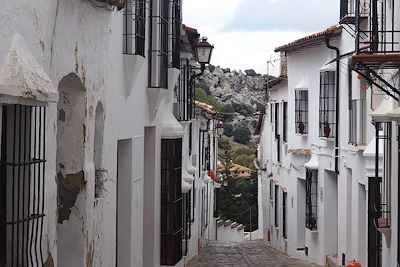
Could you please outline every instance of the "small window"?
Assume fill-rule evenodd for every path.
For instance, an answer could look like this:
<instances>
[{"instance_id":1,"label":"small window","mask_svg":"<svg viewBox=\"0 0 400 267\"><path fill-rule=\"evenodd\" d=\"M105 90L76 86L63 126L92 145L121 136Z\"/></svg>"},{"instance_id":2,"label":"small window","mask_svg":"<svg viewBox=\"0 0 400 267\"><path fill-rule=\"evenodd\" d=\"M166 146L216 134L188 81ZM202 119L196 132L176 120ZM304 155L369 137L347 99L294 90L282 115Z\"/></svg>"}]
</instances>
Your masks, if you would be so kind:
<instances>
[{"instance_id":1,"label":"small window","mask_svg":"<svg viewBox=\"0 0 400 267\"><path fill-rule=\"evenodd\" d=\"M279 221L278 217L279 215L278 208L279 210L278 203L279 187L278 185L275 185L275 197L274 201L275 215L275 222L274 222L276 227L280 226L279 225Z\"/></svg>"},{"instance_id":2,"label":"small window","mask_svg":"<svg viewBox=\"0 0 400 267\"><path fill-rule=\"evenodd\" d=\"M308 120L308 90L296 90L295 93L295 132L299 134L308 134L308 127L309 129Z\"/></svg>"},{"instance_id":3,"label":"small window","mask_svg":"<svg viewBox=\"0 0 400 267\"><path fill-rule=\"evenodd\" d=\"M335 138L336 122L336 101L335 78L335 71L325 71L320 73L320 90L319 127L319 136L326 138Z\"/></svg>"},{"instance_id":4,"label":"small window","mask_svg":"<svg viewBox=\"0 0 400 267\"><path fill-rule=\"evenodd\" d=\"M287 123L288 118L287 113L288 106L288 102L283 102L283 130L282 134L283 136L282 140L283 142L287 142L287 127L288 121Z\"/></svg>"},{"instance_id":5,"label":"small window","mask_svg":"<svg viewBox=\"0 0 400 267\"><path fill-rule=\"evenodd\" d=\"M318 200L317 195L318 195L317 191L318 187L318 175L317 170L311 170L307 169L306 174L306 227L311 230L317 230L317 216Z\"/></svg>"},{"instance_id":6,"label":"small window","mask_svg":"<svg viewBox=\"0 0 400 267\"><path fill-rule=\"evenodd\" d=\"M282 234L284 239L287 239L287 230L286 219L287 201L287 192L283 192L282 199L282 230Z\"/></svg>"},{"instance_id":7,"label":"small window","mask_svg":"<svg viewBox=\"0 0 400 267\"><path fill-rule=\"evenodd\" d=\"M145 0L128 0L125 4L124 14L123 19L123 54L132 54L136 55L145 56L145 33L146 19L145 21L146 13L146 4Z\"/></svg>"}]
</instances>

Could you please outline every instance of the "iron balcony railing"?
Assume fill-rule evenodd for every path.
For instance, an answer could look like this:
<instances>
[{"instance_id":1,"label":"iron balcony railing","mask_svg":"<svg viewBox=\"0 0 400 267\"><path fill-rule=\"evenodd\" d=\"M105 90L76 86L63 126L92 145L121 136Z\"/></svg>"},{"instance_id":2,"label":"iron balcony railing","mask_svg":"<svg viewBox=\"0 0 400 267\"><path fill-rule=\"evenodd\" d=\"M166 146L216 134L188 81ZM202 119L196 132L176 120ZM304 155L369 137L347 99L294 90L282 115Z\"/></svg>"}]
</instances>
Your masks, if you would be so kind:
<instances>
[{"instance_id":1,"label":"iron balcony railing","mask_svg":"<svg viewBox=\"0 0 400 267\"><path fill-rule=\"evenodd\" d=\"M395 8L397 4L395 0L377 1L379 0L356 0L356 6L355 8L356 12L355 30L356 38L356 52L383 53L400 53L400 21L399 10ZM368 17L368 23L363 23L364 17Z\"/></svg>"},{"instance_id":2,"label":"iron balcony railing","mask_svg":"<svg viewBox=\"0 0 400 267\"><path fill-rule=\"evenodd\" d=\"M356 146L361 145L366 145L366 99L358 99L356 100L351 100L349 110L349 143Z\"/></svg>"}]
</instances>

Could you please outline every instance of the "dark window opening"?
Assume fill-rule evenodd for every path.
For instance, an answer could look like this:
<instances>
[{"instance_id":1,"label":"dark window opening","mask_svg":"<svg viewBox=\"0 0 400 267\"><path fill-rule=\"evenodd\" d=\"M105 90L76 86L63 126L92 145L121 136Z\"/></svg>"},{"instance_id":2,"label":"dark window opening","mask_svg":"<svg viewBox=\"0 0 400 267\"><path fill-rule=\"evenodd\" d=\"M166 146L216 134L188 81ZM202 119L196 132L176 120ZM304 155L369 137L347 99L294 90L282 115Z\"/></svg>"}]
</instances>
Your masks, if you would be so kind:
<instances>
[{"instance_id":1,"label":"dark window opening","mask_svg":"<svg viewBox=\"0 0 400 267\"><path fill-rule=\"evenodd\" d=\"M281 161L281 136L279 135L276 136L277 148L277 162L280 163Z\"/></svg>"},{"instance_id":2,"label":"dark window opening","mask_svg":"<svg viewBox=\"0 0 400 267\"><path fill-rule=\"evenodd\" d=\"M378 207L380 203L380 189L379 180L374 177L370 177L368 184L369 191L368 192L368 239L368 248L367 246L368 254L368 266L382 267L382 235L380 231L376 227L376 220L377 218L376 207Z\"/></svg>"},{"instance_id":3,"label":"dark window opening","mask_svg":"<svg viewBox=\"0 0 400 267\"><path fill-rule=\"evenodd\" d=\"M161 265L174 265L180 261L182 257L183 219L183 201L181 187L182 157L182 139L163 139L161 143L161 227Z\"/></svg>"},{"instance_id":4,"label":"dark window opening","mask_svg":"<svg viewBox=\"0 0 400 267\"><path fill-rule=\"evenodd\" d=\"M2 110L1 162L0 183L0 266L40 266L44 265L43 244L43 234L45 195L45 132L46 108L20 105L4 105Z\"/></svg>"},{"instance_id":5,"label":"dark window opening","mask_svg":"<svg viewBox=\"0 0 400 267\"><path fill-rule=\"evenodd\" d=\"M309 125L308 124L308 90L296 90L295 93L295 132L299 134L307 134L308 132Z\"/></svg>"},{"instance_id":6,"label":"dark window opening","mask_svg":"<svg viewBox=\"0 0 400 267\"><path fill-rule=\"evenodd\" d=\"M287 239L287 224L286 220L287 204L287 192L283 192L282 199L282 229L283 227L282 234L284 239Z\"/></svg>"},{"instance_id":7,"label":"dark window opening","mask_svg":"<svg viewBox=\"0 0 400 267\"><path fill-rule=\"evenodd\" d=\"M273 200L273 185L274 183L272 179L270 181L270 200Z\"/></svg>"},{"instance_id":8,"label":"dark window opening","mask_svg":"<svg viewBox=\"0 0 400 267\"><path fill-rule=\"evenodd\" d=\"M306 228L310 229L311 230L317 230L317 218L318 198L318 192L317 194L318 186L318 171L316 170L311 170L307 169L306 172Z\"/></svg>"},{"instance_id":9,"label":"dark window opening","mask_svg":"<svg viewBox=\"0 0 400 267\"><path fill-rule=\"evenodd\" d=\"M146 14L146 0L128 0L125 4L124 14L123 31L123 53L133 55L139 55L144 57L145 53L145 44Z\"/></svg>"},{"instance_id":10,"label":"dark window opening","mask_svg":"<svg viewBox=\"0 0 400 267\"><path fill-rule=\"evenodd\" d=\"M336 91L335 84L336 84L334 71L325 71L320 73L320 95L319 122L319 136L327 138L335 138L336 120Z\"/></svg>"},{"instance_id":11,"label":"dark window opening","mask_svg":"<svg viewBox=\"0 0 400 267\"><path fill-rule=\"evenodd\" d=\"M279 216L278 209L279 209L278 204L279 186L277 185L275 185L275 190L274 207L275 214L274 219L274 223L276 227L279 227L279 223L278 216Z\"/></svg>"},{"instance_id":12,"label":"dark window opening","mask_svg":"<svg viewBox=\"0 0 400 267\"><path fill-rule=\"evenodd\" d=\"M219 208L220 194L220 190L219 188L215 188L214 193L214 209L213 214L214 212L214 218L219 218Z\"/></svg>"},{"instance_id":13,"label":"dark window opening","mask_svg":"<svg viewBox=\"0 0 400 267\"><path fill-rule=\"evenodd\" d=\"M287 133L288 117L288 102L283 102L283 130L282 134L283 136L282 140L283 142L287 142Z\"/></svg>"},{"instance_id":14,"label":"dark window opening","mask_svg":"<svg viewBox=\"0 0 400 267\"><path fill-rule=\"evenodd\" d=\"M153 7L153 12L151 20L152 30L150 44L149 76L149 83L150 87L157 88L162 88L167 89L168 81L168 62L169 54L168 56L169 42L169 10L170 4L169 0L158 0L151 3ZM153 42L156 40L157 42Z\"/></svg>"},{"instance_id":15,"label":"dark window opening","mask_svg":"<svg viewBox=\"0 0 400 267\"><path fill-rule=\"evenodd\" d=\"M273 121L273 116L274 104L272 103L270 103L270 122L272 125Z\"/></svg>"}]
</instances>

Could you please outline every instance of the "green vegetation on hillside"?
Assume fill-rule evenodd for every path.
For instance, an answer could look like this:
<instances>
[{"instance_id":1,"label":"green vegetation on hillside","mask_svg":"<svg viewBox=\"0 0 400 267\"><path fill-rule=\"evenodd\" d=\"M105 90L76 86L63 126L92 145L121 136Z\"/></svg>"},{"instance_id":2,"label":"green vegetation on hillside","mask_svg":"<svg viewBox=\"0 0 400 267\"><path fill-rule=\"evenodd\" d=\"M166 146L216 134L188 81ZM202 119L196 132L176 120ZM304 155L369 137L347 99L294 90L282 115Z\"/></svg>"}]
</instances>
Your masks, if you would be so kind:
<instances>
[{"instance_id":1,"label":"green vegetation on hillside","mask_svg":"<svg viewBox=\"0 0 400 267\"><path fill-rule=\"evenodd\" d=\"M195 88L195 97L196 101L202 102L207 104L212 105L215 111L219 112L223 109L224 105L219 102L215 97L207 95L206 91L201 88Z\"/></svg>"}]
</instances>

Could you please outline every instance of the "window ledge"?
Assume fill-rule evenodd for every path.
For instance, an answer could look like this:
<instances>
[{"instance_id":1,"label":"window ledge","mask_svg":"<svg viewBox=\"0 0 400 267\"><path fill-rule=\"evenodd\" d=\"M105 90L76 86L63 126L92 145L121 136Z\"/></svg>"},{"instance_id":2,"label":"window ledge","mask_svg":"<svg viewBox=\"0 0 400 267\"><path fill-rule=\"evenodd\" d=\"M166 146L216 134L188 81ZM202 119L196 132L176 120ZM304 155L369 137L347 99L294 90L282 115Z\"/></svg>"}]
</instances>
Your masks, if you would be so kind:
<instances>
[{"instance_id":1,"label":"window ledge","mask_svg":"<svg viewBox=\"0 0 400 267\"><path fill-rule=\"evenodd\" d=\"M348 144L348 150L352 152L356 152L363 151L368 147L365 145L356 145Z\"/></svg>"},{"instance_id":2,"label":"window ledge","mask_svg":"<svg viewBox=\"0 0 400 267\"><path fill-rule=\"evenodd\" d=\"M310 229L306 227L306 230L310 232L312 234L317 234L318 232L318 230L317 229L313 230Z\"/></svg>"},{"instance_id":3,"label":"window ledge","mask_svg":"<svg viewBox=\"0 0 400 267\"><path fill-rule=\"evenodd\" d=\"M335 137L331 137L327 138L328 137L321 137L320 135L320 139L323 140L330 142L334 142L335 141Z\"/></svg>"},{"instance_id":4,"label":"window ledge","mask_svg":"<svg viewBox=\"0 0 400 267\"><path fill-rule=\"evenodd\" d=\"M307 137L308 135L308 133L304 134L298 133L295 134L298 136Z\"/></svg>"},{"instance_id":5,"label":"window ledge","mask_svg":"<svg viewBox=\"0 0 400 267\"><path fill-rule=\"evenodd\" d=\"M279 226L274 225L274 228L277 230L279 230Z\"/></svg>"}]
</instances>

